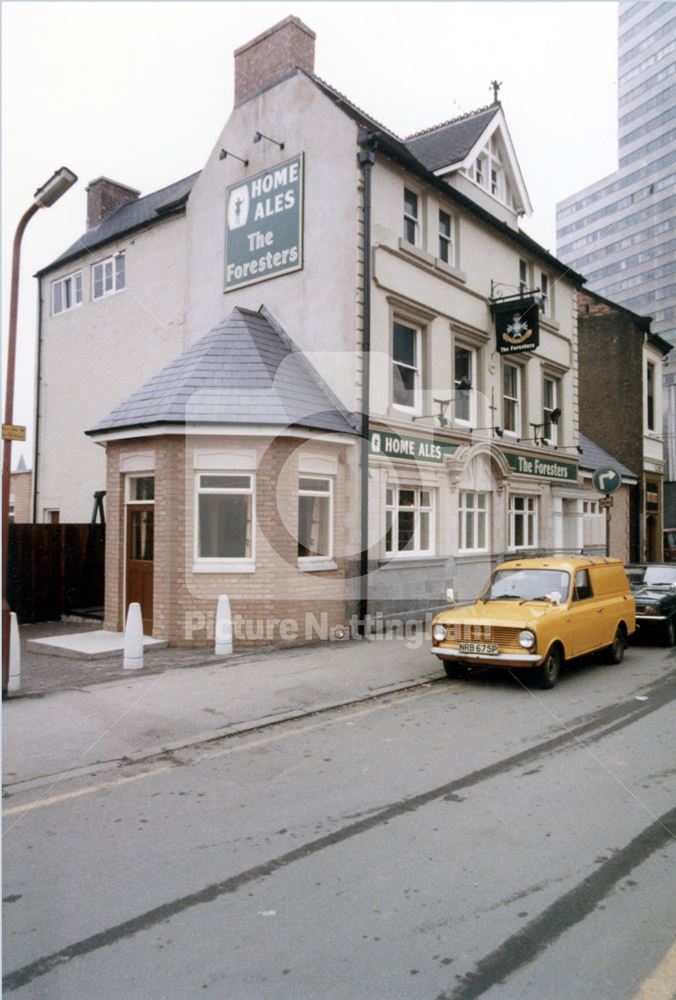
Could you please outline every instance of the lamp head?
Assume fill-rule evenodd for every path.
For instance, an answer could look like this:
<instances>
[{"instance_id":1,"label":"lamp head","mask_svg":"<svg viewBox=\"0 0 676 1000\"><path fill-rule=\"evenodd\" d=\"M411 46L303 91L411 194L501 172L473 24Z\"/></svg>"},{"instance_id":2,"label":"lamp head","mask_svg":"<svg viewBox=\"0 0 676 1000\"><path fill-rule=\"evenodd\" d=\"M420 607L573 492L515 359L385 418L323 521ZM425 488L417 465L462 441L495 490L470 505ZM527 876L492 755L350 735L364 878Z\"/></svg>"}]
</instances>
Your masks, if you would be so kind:
<instances>
[{"instance_id":1,"label":"lamp head","mask_svg":"<svg viewBox=\"0 0 676 1000\"><path fill-rule=\"evenodd\" d=\"M50 207L71 187L75 184L78 178L68 167L63 167L56 171L53 175L45 184L38 188L34 195L34 202L40 207Z\"/></svg>"}]
</instances>

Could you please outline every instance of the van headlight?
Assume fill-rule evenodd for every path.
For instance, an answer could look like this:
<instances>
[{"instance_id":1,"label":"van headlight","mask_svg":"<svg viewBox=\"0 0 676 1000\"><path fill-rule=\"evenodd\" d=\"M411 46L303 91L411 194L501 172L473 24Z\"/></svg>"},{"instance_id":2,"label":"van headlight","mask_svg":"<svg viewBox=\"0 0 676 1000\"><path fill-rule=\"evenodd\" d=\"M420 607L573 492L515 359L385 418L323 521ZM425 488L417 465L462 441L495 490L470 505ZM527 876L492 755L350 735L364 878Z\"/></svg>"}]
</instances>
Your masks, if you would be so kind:
<instances>
[{"instance_id":1,"label":"van headlight","mask_svg":"<svg viewBox=\"0 0 676 1000\"><path fill-rule=\"evenodd\" d=\"M526 649L532 649L535 645L535 634L531 630L525 629L519 632L519 642L522 647Z\"/></svg>"},{"instance_id":2,"label":"van headlight","mask_svg":"<svg viewBox=\"0 0 676 1000\"><path fill-rule=\"evenodd\" d=\"M644 615L651 616L656 616L659 614L659 610L657 606L653 605L648 605L643 608L639 609Z\"/></svg>"},{"instance_id":3,"label":"van headlight","mask_svg":"<svg viewBox=\"0 0 676 1000\"><path fill-rule=\"evenodd\" d=\"M446 627L442 624L435 624L432 629L432 637L435 642L441 642L445 640L446 636Z\"/></svg>"}]
</instances>

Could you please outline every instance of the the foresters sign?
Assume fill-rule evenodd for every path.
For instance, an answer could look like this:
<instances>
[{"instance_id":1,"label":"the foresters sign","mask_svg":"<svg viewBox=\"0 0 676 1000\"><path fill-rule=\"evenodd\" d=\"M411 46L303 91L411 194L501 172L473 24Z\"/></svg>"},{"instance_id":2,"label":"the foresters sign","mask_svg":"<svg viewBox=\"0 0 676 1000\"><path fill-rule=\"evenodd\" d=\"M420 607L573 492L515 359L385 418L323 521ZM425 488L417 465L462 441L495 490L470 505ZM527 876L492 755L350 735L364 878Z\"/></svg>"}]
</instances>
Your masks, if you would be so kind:
<instances>
[{"instance_id":1,"label":"the foresters sign","mask_svg":"<svg viewBox=\"0 0 676 1000\"><path fill-rule=\"evenodd\" d=\"M300 269L303 265L303 154L227 188L225 283L226 291Z\"/></svg>"}]
</instances>

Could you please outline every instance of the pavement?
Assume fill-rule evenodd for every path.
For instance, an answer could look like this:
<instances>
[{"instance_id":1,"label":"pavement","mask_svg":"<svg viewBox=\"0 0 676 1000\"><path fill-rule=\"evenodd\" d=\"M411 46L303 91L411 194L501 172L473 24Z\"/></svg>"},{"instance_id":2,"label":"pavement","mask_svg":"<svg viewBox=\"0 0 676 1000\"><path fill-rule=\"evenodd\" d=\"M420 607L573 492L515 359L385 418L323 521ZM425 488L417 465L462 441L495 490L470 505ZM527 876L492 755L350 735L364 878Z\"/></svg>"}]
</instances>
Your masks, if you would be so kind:
<instances>
[{"instance_id":1,"label":"pavement","mask_svg":"<svg viewBox=\"0 0 676 1000\"><path fill-rule=\"evenodd\" d=\"M123 670L121 652L89 660L29 650L31 640L97 630L101 625L62 623L21 626L21 689L3 703L3 776L6 797L17 791L61 781L68 777L112 770L202 743L427 683L444 675L437 660L428 653L429 642L424 634L330 642L305 646L252 650L220 658L208 649L163 648L146 651L142 670Z\"/></svg>"}]
</instances>

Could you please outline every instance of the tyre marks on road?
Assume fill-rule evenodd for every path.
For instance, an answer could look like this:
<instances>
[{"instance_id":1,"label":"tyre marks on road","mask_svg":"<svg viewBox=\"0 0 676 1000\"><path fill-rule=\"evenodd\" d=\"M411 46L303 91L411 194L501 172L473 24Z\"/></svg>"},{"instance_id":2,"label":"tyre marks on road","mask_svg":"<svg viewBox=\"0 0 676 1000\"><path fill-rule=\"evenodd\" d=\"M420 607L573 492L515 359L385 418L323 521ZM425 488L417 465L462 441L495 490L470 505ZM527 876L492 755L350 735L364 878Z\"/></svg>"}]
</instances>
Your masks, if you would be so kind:
<instances>
[{"instance_id":1,"label":"tyre marks on road","mask_svg":"<svg viewBox=\"0 0 676 1000\"><path fill-rule=\"evenodd\" d=\"M600 901L624 878L654 853L676 838L676 806L643 831L626 846L604 862L596 871L585 878L492 952L479 961L473 971L465 975L454 988L437 996L436 1000L475 1000L490 989L503 983L508 977L533 960L567 930L574 926L595 910Z\"/></svg>"},{"instance_id":2,"label":"tyre marks on road","mask_svg":"<svg viewBox=\"0 0 676 1000\"><path fill-rule=\"evenodd\" d=\"M429 804L533 763L543 758L615 732L640 720L674 701L675 669L644 689L648 701L638 701L633 697L624 702L600 710L578 725L534 746L430 790L392 803L331 833L317 838L276 858L154 908L45 956L4 976L2 985L6 991L13 991L73 960L134 936L195 907L207 904L270 876L283 869L403 816L412 814ZM442 996L461 1000L480 995L475 984L497 976L504 978L521 965L532 960L553 933L556 937L588 912L584 899L593 898L593 907L625 872L620 870L622 862L612 858L592 876L563 897L532 923L539 934L534 950L529 948L525 933L515 936L519 963L510 967L504 950L507 943L485 958L455 991ZM672 810L641 833L619 855L629 871L676 834L676 810Z\"/></svg>"}]
</instances>

